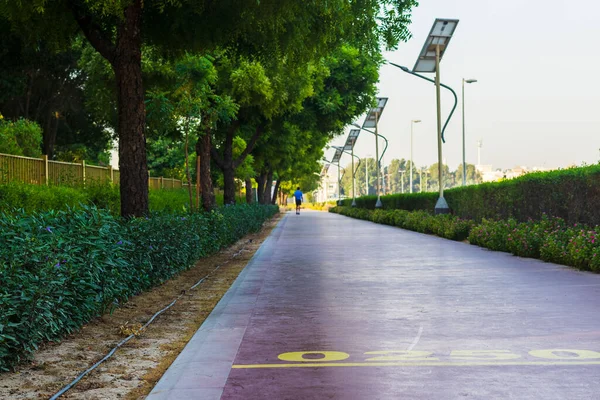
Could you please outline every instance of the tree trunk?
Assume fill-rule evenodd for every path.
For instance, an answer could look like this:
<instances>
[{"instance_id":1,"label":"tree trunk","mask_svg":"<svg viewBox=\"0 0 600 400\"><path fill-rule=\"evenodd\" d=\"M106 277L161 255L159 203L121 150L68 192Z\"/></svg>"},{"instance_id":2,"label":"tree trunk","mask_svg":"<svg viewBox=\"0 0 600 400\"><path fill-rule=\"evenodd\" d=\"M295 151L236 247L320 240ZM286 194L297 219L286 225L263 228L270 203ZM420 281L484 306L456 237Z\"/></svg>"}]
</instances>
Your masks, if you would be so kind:
<instances>
[{"instance_id":1,"label":"tree trunk","mask_svg":"<svg viewBox=\"0 0 600 400\"><path fill-rule=\"evenodd\" d=\"M233 122L227 131L225 141L222 148L223 152L222 157L216 149L213 148L212 155L217 166L222 170L224 177L224 204L236 204L235 170L239 167L254 148L258 140L264 131L265 127L263 124L259 124L256 128L246 147L239 157L234 160L233 153L233 139L241 124L239 120Z\"/></svg>"},{"instance_id":2,"label":"tree trunk","mask_svg":"<svg viewBox=\"0 0 600 400\"><path fill-rule=\"evenodd\" d=\"M193 212L194 210L193 192L191 174L189 166L189 121L186 125L185 142L185 166L186 176L188 183L189 202L190 204L189 212Z\"/></svg>"},{"instance_id":3,"label":"tree trunk","mask_svg":"<svg viewBox=\"0 0 600 400\"><path fill-rule=\"evenodd\" d=\"M280 180L279 178L276 182L275 189L274 187L273 195L271 200L271 204L276 205L279 195L280 184Z\"/></svg>"},{"instance_id":4,"label":"tree trunk","mask_svg":"<svg viewBox=\"0 0 600 400\"><path fill-rule=\"evenodd\" d=\"M143 90L141 59L141 46L142 42L141 31L142 7L141 0L134 0L124 11L124 18L117 28L117 39L113 64L117 85L119 152L121 215L125 217L140 217L148 214L148 174L146 154L144 88Z\"/></svg>"},{"instance_id":5,"label":"tree trunk","mask_svg":"<svg viewBox=\"0 0 600 400\"><path fill-rule=\"evenodd\" d=\"M55 145L58 127L59 122L57 118L53 118L50 108L47 113L47 118L43 132L43 154L47 155L49 159L53 158L54 147Z\"/></svg>"},{"instance_id":6,"label":"tree trunk","mask_svg":"<svg viewBox=\"0 0 600 400\"><path fill-rule=\"evenodd\" d=\"M210 132L207 132L199 138L196 147L197 156L200 156L200 178L201 182L202 204L204 210L209 211L213 209L215 204L210 166L211 162L211 137Z\"/></svg>"},{"instance_id":7,"label":"tree trunk","mask_svg":"<svg viewBox=\"0 0 600 400\"><path fill-rule=\"evenodd\" d=\"M260 173L255 179L257 182L257 195L259 204L264 204L264 196L265 190L266 174L264 173Z\"/></svg>"},{"instance_id":8,"label":"tree trunk","mask_svg":"<svg viewBox=\"0 0 600 400\"><path fill-rule=\"evenodd\" d=\"M272 186L273 172L270 170L267 174L266 178L264 196L264 200L263 204L269 204L271 203L272 195Z\"/></svg>"},{"instance_id":9,"label":"tree trunk","mask_svg":"<svg viewBox=\"0 0 600 400\"><path fill-rule=\"evenodd\" d=\"M224 204L227 205L236 204L236 198L235 175L235 171L232 166L227 166L223 168L224 186Z\"/></svg>"},{"instance_id":10,"label":"tree trunk","mask_svg":"<svg viewBox=\"0 0 600 400\"><path fill-rule=\"evenodd\" d=\"M246 192L246 203L249 204L253 203L254 199L253 198L252 181L253 180L249 178L245 180Z\"/></svg>"},{"instance_id":11,"label":"tree trunk","mask_svg":"<svg viewBox=\"0 0 600 400\"><path fill-rule=\"evenodd\" d=\"M285 206L286 204L286 195L283 190L280 190L280 204L281 206Z\"/></svg>"}]
</instances>

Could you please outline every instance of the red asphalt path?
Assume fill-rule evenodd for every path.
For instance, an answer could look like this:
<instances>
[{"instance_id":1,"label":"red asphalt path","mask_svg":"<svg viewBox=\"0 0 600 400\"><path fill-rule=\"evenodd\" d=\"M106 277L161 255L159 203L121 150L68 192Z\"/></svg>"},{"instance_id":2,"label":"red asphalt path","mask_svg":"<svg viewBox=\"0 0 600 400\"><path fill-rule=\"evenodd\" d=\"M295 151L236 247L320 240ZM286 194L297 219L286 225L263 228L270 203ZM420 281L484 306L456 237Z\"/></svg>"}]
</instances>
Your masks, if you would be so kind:
<instances>
[{"instance_id":1,"label":"red asphalt path","mask_svg":"<svg viewBox=\"0 0 600 400\"><path fill-rule=\"evenodd\" d=\"M580 272L565 267L486 250L473 246L322 212L304 212L299 216L290 213L283 219L151 393L147 399L473 399L600 399L600 275Z\"/></svg>"}]
</instances>

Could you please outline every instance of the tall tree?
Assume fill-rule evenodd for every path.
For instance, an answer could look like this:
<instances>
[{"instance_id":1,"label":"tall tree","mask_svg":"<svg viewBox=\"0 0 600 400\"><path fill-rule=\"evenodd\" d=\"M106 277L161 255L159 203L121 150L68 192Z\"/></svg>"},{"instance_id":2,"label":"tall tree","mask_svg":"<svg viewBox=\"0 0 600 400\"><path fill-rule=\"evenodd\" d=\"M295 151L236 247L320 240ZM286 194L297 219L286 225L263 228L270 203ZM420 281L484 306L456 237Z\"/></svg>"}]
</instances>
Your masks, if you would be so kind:
<instances>
[{"instance_id":1,"label":"tall tree","mask_svg":"<svg viewBox=\"0 0 600 400\"><path fill-rule=\"evenodd\" d=\"M428 169L429 175L428 173L428 185L431 190L439 189L439 170L438 163L433 163ZM444 188L449 188L455 185L454 181L455 177L454 174L450 174L450 170L448 166L444 164L442 167L444 179Z\"/></svg>"},{"instance_id":2,"label":"tall tree","mask_svg":"<svg viewBox=\"0 0 600 400\"><path fill-rule=\"evenodd\" d=\"M467 163L466 174L466 180L468 185L477 184L481 183L482 179L481 175L476 169L475 165ZM455 181L462 185L463 171L463 164L460 164L457 169L455 173Z\"/></svg>"}]
</instances>

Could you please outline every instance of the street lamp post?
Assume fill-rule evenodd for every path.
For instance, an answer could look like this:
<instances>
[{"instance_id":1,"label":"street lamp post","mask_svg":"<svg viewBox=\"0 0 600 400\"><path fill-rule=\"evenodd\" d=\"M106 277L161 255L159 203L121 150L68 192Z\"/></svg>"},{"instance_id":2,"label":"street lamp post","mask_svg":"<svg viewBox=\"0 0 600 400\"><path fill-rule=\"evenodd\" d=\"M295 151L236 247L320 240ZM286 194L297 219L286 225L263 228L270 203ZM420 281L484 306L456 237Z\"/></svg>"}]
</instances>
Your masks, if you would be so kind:
<instances>
[{"instance_id":1,"label":"street lamp post","mask_svg":"<svg viewBox=\"0 0 600 400\"><path fill-rule=\"evenodd\" d=\"M384 140L385 144L384 149L381 155L381 157L379 157L379 163L384 156L386 152L389 145L387 138L379 133L366 129L354 123L350 124L352 125L375 136L376 138L380 138ZM372 156L371 155L367 155L367 159L366 166L367 169L368 163L368 158ZM367 189L368 187L368 177L367 179ZM376 163L377 165L377 159L376 161L375 159ZM368 188L367 190L367 195L368 193Z\"/></svg>"},{"instance_id":2,"label":"street lamp post","mask_svg":"<svg viewBox=\"0 0 600 400\"><path fill-rule=\"evenodd\" d=\"M338 194L337 199L338 197L337 205L341 206L341 181L343 178L344 173L345 175L345 170L340 164L340 159L342 155L342 151L340 148L336 148L336 151L331 161L326 159L327 158L323 157L323 161L324 161L331 164L337 164L338 170ZM340 170L344 170L344 171L340 177Z\"/></svg>"},{"instance_id":3,"label":"street lamp post","mask_svg":"<svg viewBox=\"0 0 600 400\"><path fill-rule=\"evenodd\" d=\"M378 122L382 112L387 102L387 98L377 98L377 106L372 108L368 113L366 118L363 124L360 128L368 132L373 133L365 128L373 128L376 130L374 132L376 143L376 156L377 184L377 201L375 207L380 209L382 205L380 197L381 193L380 186L380 164L381 160L379 157L379 146L378 144L380 135L378 133ZM386 141L386 150L387 148L387 139Z\"/></svg>"},{"instance_id":4,"label":"street lamp post","mask_svg":"<svg viewBox=\"0 0 600 400\"><path fill-rule=\"evenodd\" d=\"M413 127L415 123L419 123L422 121L420 120L411 120L411 129L410 150L410 193L413 193Z\"/></svg>"},{"instance_id":5,"label":"street lamp post","mask_svg":"<svg viewBox=\"0 0 600 400\"><path fill-rule=\"evenodd\" d=\"M380 198L380 168L379 153L379 148L378 143L379 141L377 136L375 136L376 150L376 187L377 195L376 208L381 208L382 206ZM379 114L379 113L375 112L375 131L377 134L377 122Z\"/></svg>"},{"instance_id":6,"label":"street lamp post","mask_svg":"<svg viewBox=\"0 0 600 400\"><path fill-rule=\"evenodd\" d=\"M462 135L463 157L463 180L462 185L466 187L466 157L465 152L466 154L465 137L465 93L464 91L465 87L465 83L472 84L478 81L475 79L464 79L463 77L462 82Z\"/></svg>"},{"instance_id":7,"label":"street lamp post","mask_svg":"<svg viewBox=\"0 0 600 400\"><path fill-rule=\"evenodd\" d=\"M351 155L352 157L352 173L353 175L352 180L353 178L352 187L352 192L353 196L352 207L356 207L356 196L355 192L356 182L356 173L358 170L360 166L361 160L359 157L354 155L353 148L352 149ZM358 158L358 163L355 170L354 166L354 158Z\"/></svg>"},{"instance_id":8,"label":"street lamp post","mask_svg":"<svg viewBox=\"0 0 600 400\"><path fill-rule=\"evenodd\" d=\"M368 154L365 164L365 180L366 184L365 191L365 195L368 196L369 194L369 184L368 165L368 160L369 156Z\"/></svg>"},{"instance_id":9,"label":"street lamp post","mask_svg":"<svg viewBox=\"0 0 600 400\"><path fill-rule=\"evenodd\" d=\"M428 172L429 171L425 170L425 167L421 167L420 170L420 192L423 192L423 187L425 187L425 192L429 191L428 190L428 186L427 182L428 176L427 178ZM423 174L425 174L425 179L423 182Z\"/></svg>"},{"instance_id":10,"label":"street lamp post","mask_svg":"<svg viewBox=\"0 0 600 400\"><path fill-rule=\"evenodd\" d=\"M401 190L404 195L405 190L404 192L404 175L406 171L401 169L397 172L401 173Z\"/></svg>"},{"instance_id":11,"label":"street lamp post","mask_svg":"<svg viewBox=\"0 0 600 400\"><path fill-rule=\"evenodd\" d=\"M455 19L436 19L420 53L412 72L407 68L391 63L389 63L400 68L404 71L431 82L432 80L416 73L418 72L435 73L436 100L437 110L437 131L438 153L439 179L439 197L435 207L435 214L446 214L450 212L449 206L443 196L444 186L442 148L442 144L444 141L443 133L456 106L457 101L455 92L445 85L441 84L440 79L440 62L447 48L459 21ZM442 129L441 120L441 102L440 87L442 86L451 90L455 98L455 104L446 123Z\"/></svg>"},{"instance_id":12,"label":"street lamp post","mask_svg":"<svg viewBox=\"0 0 600 400\"><path fill-rule=\"evenodd\" d=\"M340 206L342 205L341 200L341 182L342 178L340 175L340 169L343 169L340 164L341 158L343 153L342 148L337 147L334 149L336 149L335 153L331 161L332 164L337 164L338 168L338 198L337 205ZM344 172L345 174L345 169Z\"/></svg>"},{"instance_id":13,"label":"street lamp post","mask_svg":"<svg viewBox=\"0 0 600 400\"><path fill-rule=\"evenodd\" d=\"M352 194L353 198L352 207L356 207L355 194L355 179L356 173L360 165L361 161L360 157L354 155L353 148L360 133L360 129L354 129L350 131L350 132L346 142L344 146L332 146L337 150L339 150L344 153L351 155L352 159L351 161L352 163ZM356 157L358 160L358 164L356 168L354 166L354 160Z\"/></svg>"},{"instance_id":14,"label":"street lamp post","mask_svg":"<svg viewBox=\"0 0 600 400\"><path fill-rule=\"evenodd\" d=\"M320 183L323 187L323 198L324 196L323 202L327 202L328 196L327 197L328 176L328 170L330 166L330 165L329 161L324 158L323 159L326 163L322 168L320 175L321 179Z\"/></svg>"}]
</instances>

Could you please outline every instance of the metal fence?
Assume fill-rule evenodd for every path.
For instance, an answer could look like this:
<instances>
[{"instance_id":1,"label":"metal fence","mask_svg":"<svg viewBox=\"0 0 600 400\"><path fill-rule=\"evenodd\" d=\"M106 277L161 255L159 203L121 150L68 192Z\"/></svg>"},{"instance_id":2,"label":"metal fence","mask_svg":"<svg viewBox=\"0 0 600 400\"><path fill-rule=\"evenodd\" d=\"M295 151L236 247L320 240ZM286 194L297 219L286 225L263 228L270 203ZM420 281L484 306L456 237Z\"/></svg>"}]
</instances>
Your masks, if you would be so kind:
<instances>
[{"instance_id":1,"label":"metal fence","mask_svg":"<svg viewBox=\"0 0 600 400\"><path fill-rule=\"evenodd\" d=\"M74 185L95 182L109 182L118 184L120 180L120 171L109 167L87 165L84 161L80 163L72 163L48 160L45 155L42 159L3 154L0 153L0 183L18 182L41 185L53 184L58 185ZM179 179L159 177L149 177L149 189L174 189L187 188L188 184Z\"/></svg>"}]
</instances>

